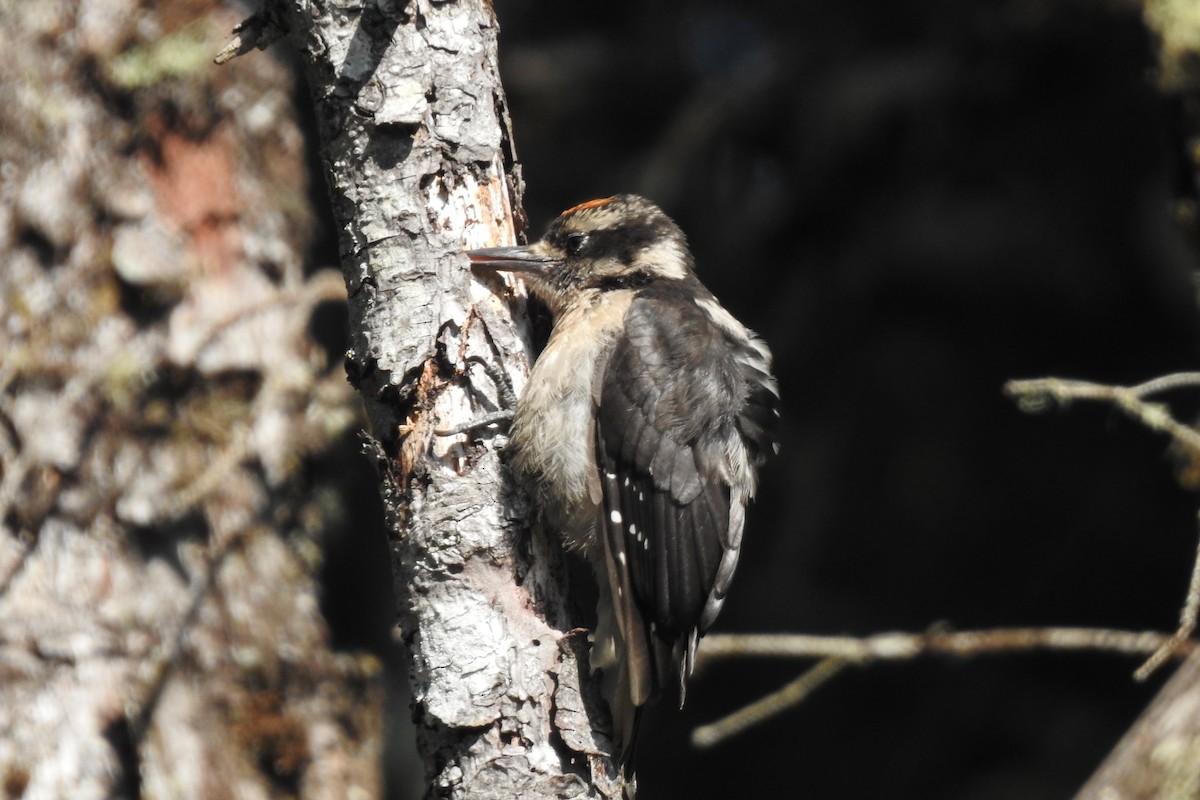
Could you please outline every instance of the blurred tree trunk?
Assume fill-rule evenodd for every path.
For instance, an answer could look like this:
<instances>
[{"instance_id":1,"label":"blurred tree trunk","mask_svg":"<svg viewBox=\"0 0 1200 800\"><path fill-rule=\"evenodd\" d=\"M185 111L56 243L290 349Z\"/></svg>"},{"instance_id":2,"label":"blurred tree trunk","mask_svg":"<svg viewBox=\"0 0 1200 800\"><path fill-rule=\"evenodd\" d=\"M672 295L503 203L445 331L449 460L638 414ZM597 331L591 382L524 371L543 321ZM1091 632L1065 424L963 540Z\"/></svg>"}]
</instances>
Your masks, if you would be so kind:
<instances>
[{"instance_id":1,"label":"blurred tree trunk","mask_svg":"<svg viewBox=\"0 0 1200 800\"><path fill-rule=\"evenodd\" d=\"M520 388L530 360L527 336L514 324L507 299L518 297L497 278L486 285L472 280L462 249L514 241L522 189L496 57L497 29L491 4L480 0L370 4L350 0L316 3L294 0L254 21L258 30L288 30L301 49L315 109L350 303L351 341L346 367L367 404L392 536L393 567L402 637L410 649L414 712L430 797L511 798L620 795L621 783L611 766L600 703L587 676L584 638L572 635L561 551L540 531L528 532L528 505L500 465L494 427L441 436L436 430L465 423L503 405L497 381ZM502 380L486 364L508 370Z\"/></svg>"},{"instance_id":2,"label":"blurred tree trunk","mask_svg":"<svg viewBox=\"0 0 1200 800\"><path fill-rule=\"evenodd\" d=\"M1182 800L1200 797L1200 654L1193 654L1175 673L1089 781L1076 796L1076 800Z\"/></svg>"},{"instance_id":3,"label":"blurred tree trunk","mask_svg":"<svg viewBox=\"0 0 1200 800\"><path fill-rule=\"evenodd\" d=\"M8 52L0 64L0 342L0 785L6 798L379 797L382 693L374 658L334 654L317 601L322 535L344 513L303 468L358 422L351 391L307 331L314 305L345 297L339 276L327 270L307 277L302 264L311 237L301 135L293 119L291 70L271 57L221 70L210 63L236 21L218 2L139 3L132 0L0 0L0 36Z\"/></svg>"}]
</instances>

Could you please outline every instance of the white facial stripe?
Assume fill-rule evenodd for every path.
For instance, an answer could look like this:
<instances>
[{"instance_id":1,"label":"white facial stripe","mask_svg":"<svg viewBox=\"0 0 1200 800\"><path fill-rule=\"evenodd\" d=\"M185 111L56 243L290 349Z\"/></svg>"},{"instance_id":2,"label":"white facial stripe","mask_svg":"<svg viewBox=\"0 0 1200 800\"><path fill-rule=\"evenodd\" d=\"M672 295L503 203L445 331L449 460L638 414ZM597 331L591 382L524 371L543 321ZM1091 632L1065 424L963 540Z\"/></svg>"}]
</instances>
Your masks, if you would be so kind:
<instances>
[{"instance_id":1,"label":"white facial stripe","mask_svg":"<svg viewBox=\"0 0 1200 800\"><path fill-rule=\"evenodd\" d=\"M688 275L687 257L680 243L673 238L663 238L640 250L637 255L637 264L644 267L650 272L671 279L683 279Z\"/></svg>"}]
</instances>

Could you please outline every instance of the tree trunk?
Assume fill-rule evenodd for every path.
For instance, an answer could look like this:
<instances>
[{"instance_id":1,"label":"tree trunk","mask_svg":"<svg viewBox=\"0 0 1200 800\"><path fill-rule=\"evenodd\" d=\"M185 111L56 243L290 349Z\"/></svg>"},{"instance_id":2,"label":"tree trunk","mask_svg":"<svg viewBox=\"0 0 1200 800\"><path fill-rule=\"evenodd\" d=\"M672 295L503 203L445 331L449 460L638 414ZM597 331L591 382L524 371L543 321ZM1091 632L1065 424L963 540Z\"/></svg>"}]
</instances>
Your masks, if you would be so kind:
<instances>
[{"instance_id":1,"label":"tree trunk","mask_svg":"<svg viewBox=\"0 0 1200 800\"><path fill-rule=\"evenodd\" d=\"M1200 797L1200 653L1194 653L1179 668L1089 781L1076 796L1076 800L1183 800Z\"/></svg>"},{"instance_id":2,"label":"tree trunk","mask_svg":"<svg viewBox=\"0 0 1200 800\"><path fill-rule=\"evenodd\" d=\"M381 689L375 659L334 653L320 609L317 582L323 536L340 513L305 467L358 423L351 392L307 332L314 305L336 299L342 282L328 271L305 276L309 228L301 137L289 102L292 74L275 59L218 70L210 62L236 20L218 5L94 0L0 1L0 78L3 179L0 183L0 784L7 798L375 797L380 794Z\"/></svg>"},{"instance_id":3,"label":"tree trunk","mask_svg":"<svg viewBox=\"0 0 1200 800\"><path fill-rule=\"evenodd\" d=\"M431 797L551 798L584 793L616 797L622 788L611 764L601 708L580 657L588 650L581 637L563 635L572 629L561 550L540 531L529 531L527 503L502 466L494 426L456 435L438 435L438 429L465 423L502 405L497 379L519 390L530 361L528 338L512 319L510 301L522 312L518 293L497 279L485 284L472 280L463 249L513 241L522 190L496 58L497 28L490 3L416 0L409 5L295 1L272 23L293 33L302 50L316 112L351 309L351 345L346 365L368 408L392 534L393 564L402 637L411 650L415 716ZM486 364L505 368L507 380L500 380Z\"/></svg>"}]
</instances>

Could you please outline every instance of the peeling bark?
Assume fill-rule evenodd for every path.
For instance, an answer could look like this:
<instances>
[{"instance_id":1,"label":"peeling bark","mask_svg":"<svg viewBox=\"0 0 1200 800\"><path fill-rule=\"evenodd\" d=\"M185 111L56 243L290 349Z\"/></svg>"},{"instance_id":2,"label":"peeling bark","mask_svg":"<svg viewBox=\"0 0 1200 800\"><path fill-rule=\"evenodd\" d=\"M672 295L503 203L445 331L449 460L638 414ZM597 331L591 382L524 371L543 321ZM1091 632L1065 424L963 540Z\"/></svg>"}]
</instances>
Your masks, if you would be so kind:
<instances>
[{"instance_id":1,"label":"peeling bark","mask_svg":"<svg viewBox=\"0 0 1200 800\"><path fill-rule=\"evenodd\" d=\"M322 147L351 305L351 343L347 370L366 401L393 532L392 550L401 632L412 653L414 708L431 797L505 797L616 796L621 786L603 749L602 716L595 692L574 648L559 644L571 627L561 552L541 531L528 532L528 504L502 466L495 427L449 437L436 433L498 408L500 393L484 364L502 365L513 387L519 391L530 361L528 338L512 316L522 317L520 294L497 279L488 286L472 280L462 249L514 241L522 188L496 65L496 23L489 3L418 0L404 6L345 1L320 3L292 2L269 23L290 30L301 46L322 136ZM597 712L570 716L574 733L564 738L555 727L564 708Z\"/></svg>"}]
</instances>

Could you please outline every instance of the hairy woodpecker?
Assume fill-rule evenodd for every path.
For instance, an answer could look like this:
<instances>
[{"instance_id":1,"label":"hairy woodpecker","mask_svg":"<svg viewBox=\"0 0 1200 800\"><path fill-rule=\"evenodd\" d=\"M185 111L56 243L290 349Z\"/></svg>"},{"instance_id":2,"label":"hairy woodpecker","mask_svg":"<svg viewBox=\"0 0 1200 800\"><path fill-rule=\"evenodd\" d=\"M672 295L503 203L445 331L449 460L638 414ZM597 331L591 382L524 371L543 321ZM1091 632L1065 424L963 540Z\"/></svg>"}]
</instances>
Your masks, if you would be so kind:
<instances>
[{"instance_id":1,"label":"hairy woodpecker","mask_svg":"<svg viewBox=\"0 0 1200 800\"><path fill-rule=\"evenodd\" d=\"M548 343L536 361L510 427L512 460L547 524L561 532L568 547L582 552L595 570L600 593L591 664L605 671L603 684L613 711L619 759L628 762L639 708L667 685L677 685L681 706L698 641L714 621L725 601L741 547L746 505L755 495L758 467L775 450L779 400L768 347L724 309L696 276L684 233L664 212L643 197L625 194L583 203L561 213L541 240L528 246L490 248L468 252L472 266L520 273L531 292L548 306L555 318Z\"/></svg>"}]
</instances>

